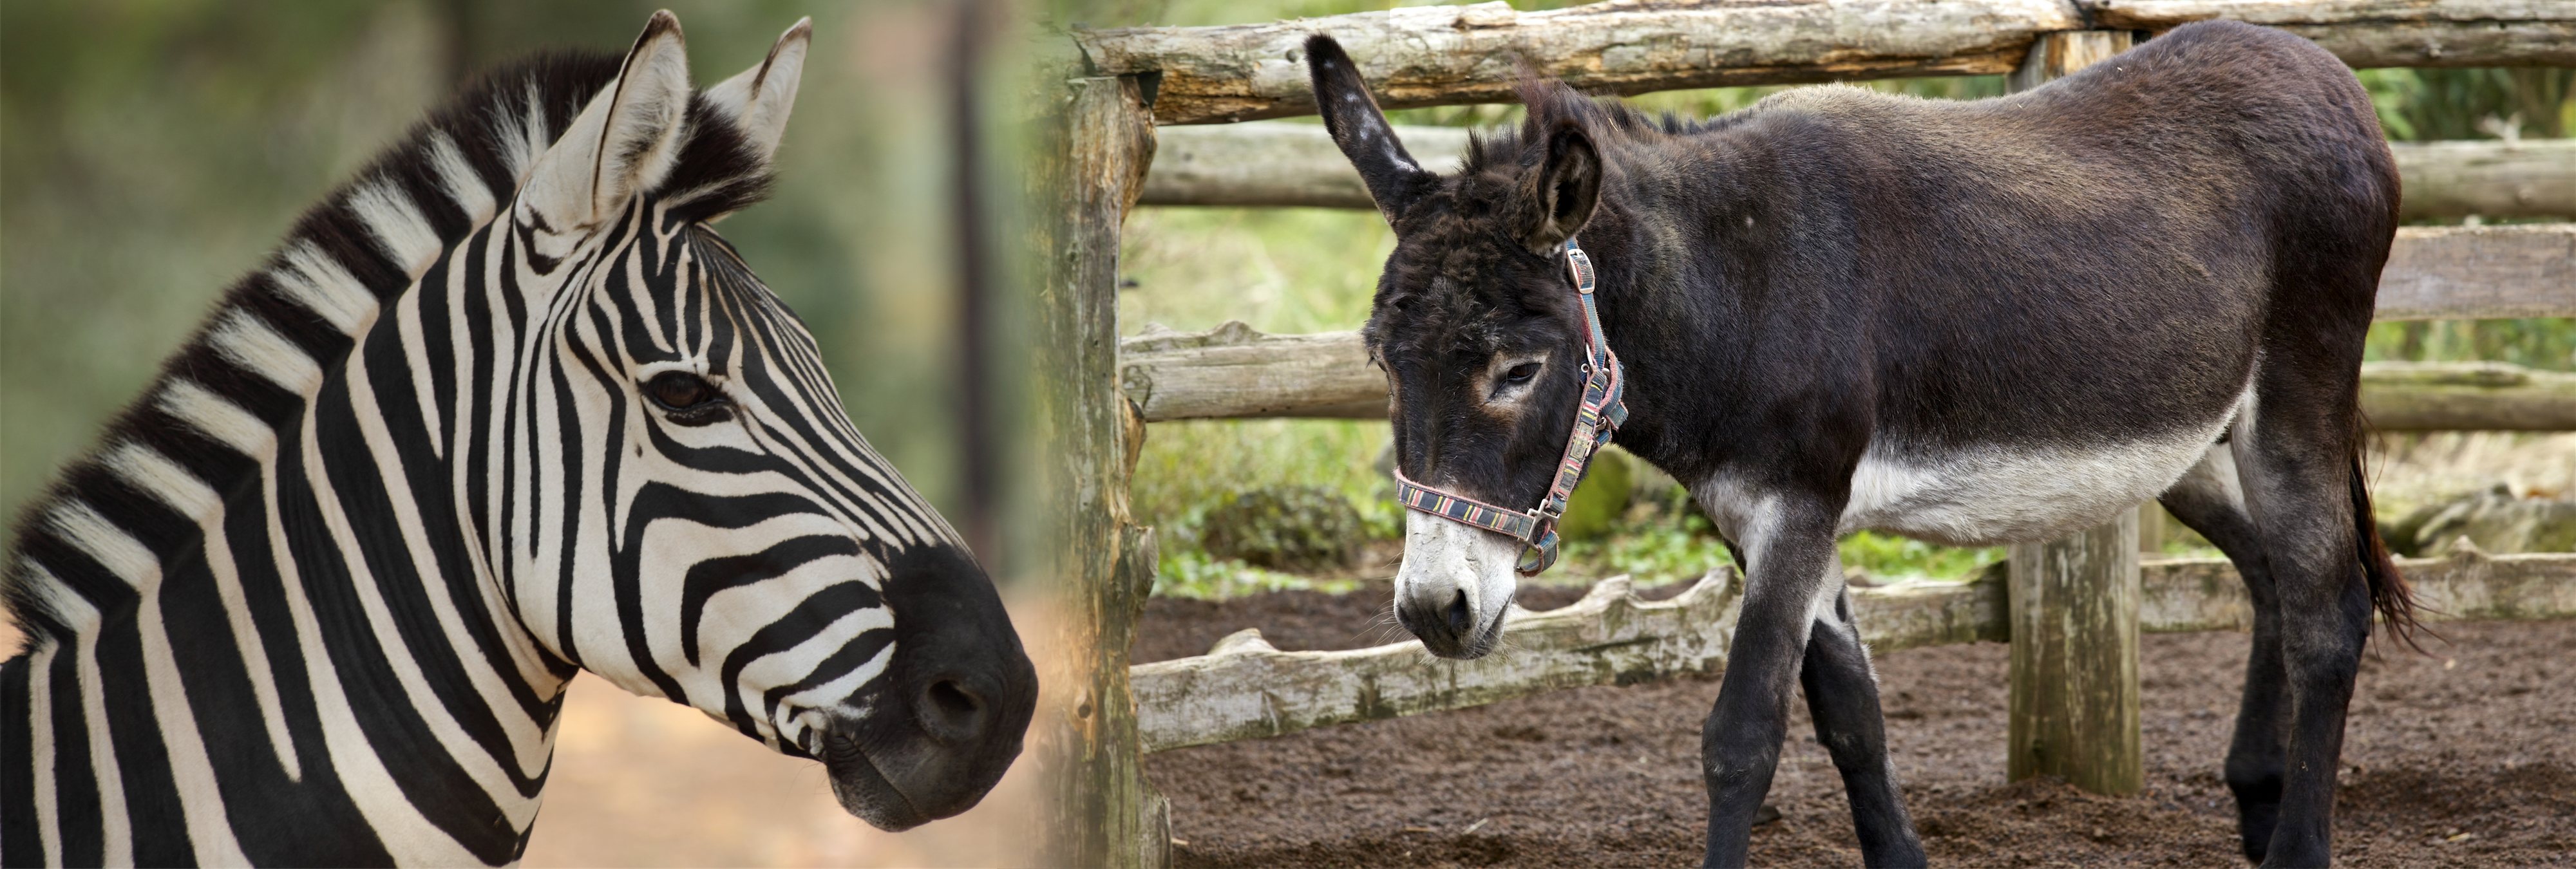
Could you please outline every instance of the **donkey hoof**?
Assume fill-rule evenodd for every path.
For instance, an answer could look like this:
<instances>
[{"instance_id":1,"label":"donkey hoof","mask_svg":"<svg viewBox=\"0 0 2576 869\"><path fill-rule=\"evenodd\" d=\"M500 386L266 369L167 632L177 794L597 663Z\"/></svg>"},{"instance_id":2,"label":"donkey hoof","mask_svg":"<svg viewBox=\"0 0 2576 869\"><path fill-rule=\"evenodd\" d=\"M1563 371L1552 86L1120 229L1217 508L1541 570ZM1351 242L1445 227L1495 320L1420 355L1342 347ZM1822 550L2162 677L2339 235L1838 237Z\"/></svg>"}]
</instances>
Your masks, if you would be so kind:
<instances>
[{"instance_id":1,"label":"donkey hoof","mask_svg":"<svg viewBox=\"0 0 2576 869\"><path fill-rule=\"evenodd\" d=\"M2278 801L2248 802L2240 804L2240 833L2243 854L2250 863L2262 864L2265 860L2277 821L2279 808Z\"/></svg>"}]
</instances>

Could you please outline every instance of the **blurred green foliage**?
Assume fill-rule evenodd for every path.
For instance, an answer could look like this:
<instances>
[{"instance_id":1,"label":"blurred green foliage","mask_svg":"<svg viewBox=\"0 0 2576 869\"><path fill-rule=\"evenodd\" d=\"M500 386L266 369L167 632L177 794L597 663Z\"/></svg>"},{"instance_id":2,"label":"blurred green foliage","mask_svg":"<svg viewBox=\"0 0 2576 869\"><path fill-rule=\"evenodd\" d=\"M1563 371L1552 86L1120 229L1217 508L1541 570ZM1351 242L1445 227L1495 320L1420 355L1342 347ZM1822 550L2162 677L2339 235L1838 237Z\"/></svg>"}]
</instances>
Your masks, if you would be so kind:
<instances>
[{"instance_id":1,"label":"blurred green foliage","mask_svg":"<svg viewBox=\"0 0 2576 869\"><path fill-rule=\"evenodd\" d=\"M1147 208L1128 218L1122 267L1133 285L1120 296L1120 320L1131 333L1151 322L1182 330L1206 329L1235 318L1272 334L1350 329L1361 323L1392 236L1373 212L1305 209ZM1376 534L1392 539L1402 524L1375 463L1389 436L1383 422L1261 420L1164 423L1151 427L1132 491L1138 521L1165 526L1161 588L1170 594L1221 594L1294 585L1293 578L1211 559L1189 543L1206 504L1242 487L1303 483L1336 487L1362 508ZM2564 136L2576 117L2569 84L2576 71L2557 69L2390 69L2359 73L2392 140ZM1646 582L1687 579L1726 559L1723 547L1695 510L1631 511L1602 538L1568 543L1564 565L1547 576L1563 582L1627 572ZM2554 369L2576 369L2576 322L2547 320L2379 324L2368 345L2372 359L2495 359ZM1103 26L1229 24L1383 9L1396 4L1325 0L1058 0L1047 7L1055 21ZM2001 556L2002 549L1959 549L1865 532L1844 540L1844 564L1878 577L1960 579ZM1652 93L1629 99L1650 110L1705 117L1741 109L1784 87L1745 87ZM1931 98L1978 99L2004 93L2002 76L1866 81L1864 87ZM1411 108L1388 113L1395 123L1470 126L1516 123L1522 115L1517 104ZM2179 532L2170 549L2205 554ZM1524 10L1573 4L1513 2Z\"/></svg>"},{"instance_id":2,"label":"blurred green foliage","mask_svg":"<svg viewBox=\"0 0 2576 869\"><path fill-rule=\"evenodd\" d=\"M2387 134L2393 140L2447 140L2513 138L2563 138L2576 126L2575 69L2525 67L2519 68L2419 69L2370 69L2356 73L2371 96Z\"/></svg>"},{"instance_id":3,"label":"blurred green foliage","mask_svg":"<svg viewBox=\"0 0 2576 869\"><path fill-rule=\"evenodd\" d=\"M953 312L946 96L942 79L953 12L937 0L845 4L790 0L383 0L379 2L217 2L213 0L13 0L0 8L0 320L0 508L14 513L142 386L223 289L263 259L294 219L475 71L545 46L623 52L655 7L672 7L687 30L695 81L709 85L759 61L778 34L802 15L815 15L817 28L771 200L724 221L718 228L814 330L858 428L937 505L956 498L950 328Z\"/></svg>"}]
</instances>

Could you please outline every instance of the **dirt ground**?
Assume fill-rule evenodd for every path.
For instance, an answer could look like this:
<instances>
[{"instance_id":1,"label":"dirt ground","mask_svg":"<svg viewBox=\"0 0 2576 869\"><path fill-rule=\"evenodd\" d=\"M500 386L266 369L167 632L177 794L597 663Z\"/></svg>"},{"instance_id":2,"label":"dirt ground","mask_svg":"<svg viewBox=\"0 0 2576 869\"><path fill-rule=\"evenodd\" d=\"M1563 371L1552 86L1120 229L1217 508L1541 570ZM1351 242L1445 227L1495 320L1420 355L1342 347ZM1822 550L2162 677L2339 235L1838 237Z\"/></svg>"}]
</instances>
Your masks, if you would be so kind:
<instances>
[{"instance_id":1,"label":"dirt ground","mask_svg":"<svg viewBox=\"0 0 2576 869\"><path fill-rule=\"evenodd\" d=\"M1462 711L1309 731L1284 737L1172 751L1148 757L1149 776L1172 803L1176 862L1193 866L1500 865L1688 865L1699 858L1706 800L1696 770L1699 726L1718 692L1715 681L1689 680L1650 685L1577 689ZM2232 804L2219 778L2248 638L2223 632L2145 636L2142 649L2147 789L2135 798L2092 797L2058 781L2004 782L2006 646L1992 643L1900 651L1878 659L1891 747L1922 839L1935 862L1957 865L2124 864L2238 866ZM2442 623L2427 656L2382 648L2365 659L2345 744L2335 832L2338 861L2355 866L2576 864L2576 659L2576 622ZM1281 649L1351 648L1387 637L1373 621L1387 603L1382 587L1344 596L1291 592L1220 601L1154 600L1140 629L1138 662L1197 654L1225 632L1256 625ZM1783 818L1755 829L1752 858L1761 865L1856 865L1860 860L1839 779L1798 708L1770 795ZM1533 608L1571 602L1579 588L1534 594Z\"/></svg>"}]
</instances>

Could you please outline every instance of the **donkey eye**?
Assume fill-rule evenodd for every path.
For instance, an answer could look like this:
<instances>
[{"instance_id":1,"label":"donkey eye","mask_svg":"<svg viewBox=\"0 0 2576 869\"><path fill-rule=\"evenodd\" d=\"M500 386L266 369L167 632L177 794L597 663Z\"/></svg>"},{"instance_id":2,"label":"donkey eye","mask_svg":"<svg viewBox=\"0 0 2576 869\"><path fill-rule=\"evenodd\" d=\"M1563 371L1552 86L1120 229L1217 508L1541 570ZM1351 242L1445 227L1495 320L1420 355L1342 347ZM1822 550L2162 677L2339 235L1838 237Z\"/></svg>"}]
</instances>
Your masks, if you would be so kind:
<instances>
[{"instance_id":1,"label":"donkey eye","mask_svg":"<svg viewBox=\"0 0 2576 869\"><path fill-rule=\"evenodd\" d=\"M674 411L688 410L721 400L721 395L714 385L703 377L694 373L682 371L666 371L655 376L644 385L645 394L664 409Z\"/></svg>"},{"instance_id":2,"label":"donkey eye","mask_svg":"<svg viewBox=\"0 0 2576 869\"><path fill-rule=\"evenodd\" d=\"M1533 379L1541 367L1538 362L1525 362L1512 367L1505 372L1504 379L1505 384L1516 385L1526 383Z\"/></svg>"}]
</instances>

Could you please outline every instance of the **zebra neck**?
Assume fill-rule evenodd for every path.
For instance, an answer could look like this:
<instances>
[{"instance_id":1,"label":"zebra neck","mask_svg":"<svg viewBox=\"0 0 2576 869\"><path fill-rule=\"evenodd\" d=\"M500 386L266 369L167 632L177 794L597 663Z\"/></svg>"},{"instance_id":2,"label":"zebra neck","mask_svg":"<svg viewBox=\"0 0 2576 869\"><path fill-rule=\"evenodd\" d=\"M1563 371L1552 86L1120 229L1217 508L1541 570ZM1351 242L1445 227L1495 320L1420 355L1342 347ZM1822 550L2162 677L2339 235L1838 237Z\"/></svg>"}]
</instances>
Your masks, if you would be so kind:
<instances>
[{"instance_id":1,"label":"zebra neck","mask_svg":"<svg viewBox=\"0 0 2576 869\"><path fill-rule=\"evenodd\" d=\"M616 56L551 56L498 72L436 114L305 216L261 268L236 283L143 395L23 518L0 587L28 644L0 668L0 761L43 780L0 775L0 831L60 863L389 863L503 863L515 858L535 813L568 669L530 641L466 528L473 433L496 423L459 384L490 381L501 345L471 337L474 307L498 268L486 226L514 197L518 180L619 68Z\"/></svg>"},{"instance_id":2,"label":"zebra neck","mask_svg":"<svg viewBox=\"0 0 2576 869\"><path fill-rule=\"evenodd\" d=\"M441 311L472 310L470 269L489 248L482 232L425 267L420 280L381 310L361 312L337 357L239 337L256 332L227 316L240 362L280 386L301 385L301 411L271 425L240 396L195 379L171 378L151 405L211 444L188 450L138 438L116 442L97 463L110 476L52 504L52 534L23 548L21 568L58 618L7 682L9 710L51 709L50 722L30 716L29 763L87 786L26 794L56 811L110 820L99 847L147 847L152 837L122 835L112 826L151 805L186 807L191 836L222 844L253 818L208 816L207 812L259 813L244 792L351 816L386 840L453 843L452 862L502 862L514 855L535 817L568 668L548 656L519 625L468 531L461 499L476 417L460 386L492 353L438 355L430 347L469 348L471 327ZM406 794L426 781L451 794L481 794L472 823L426 815ZM104 861L176 862L231 855L98 851ZM126 732L160 735L140 756ZM227 484L204 461L226 453ZM90 755L86 764L56 763L73 748ZM53 792L84 795L61 805Z\"/></svg>"}]
</instances>

